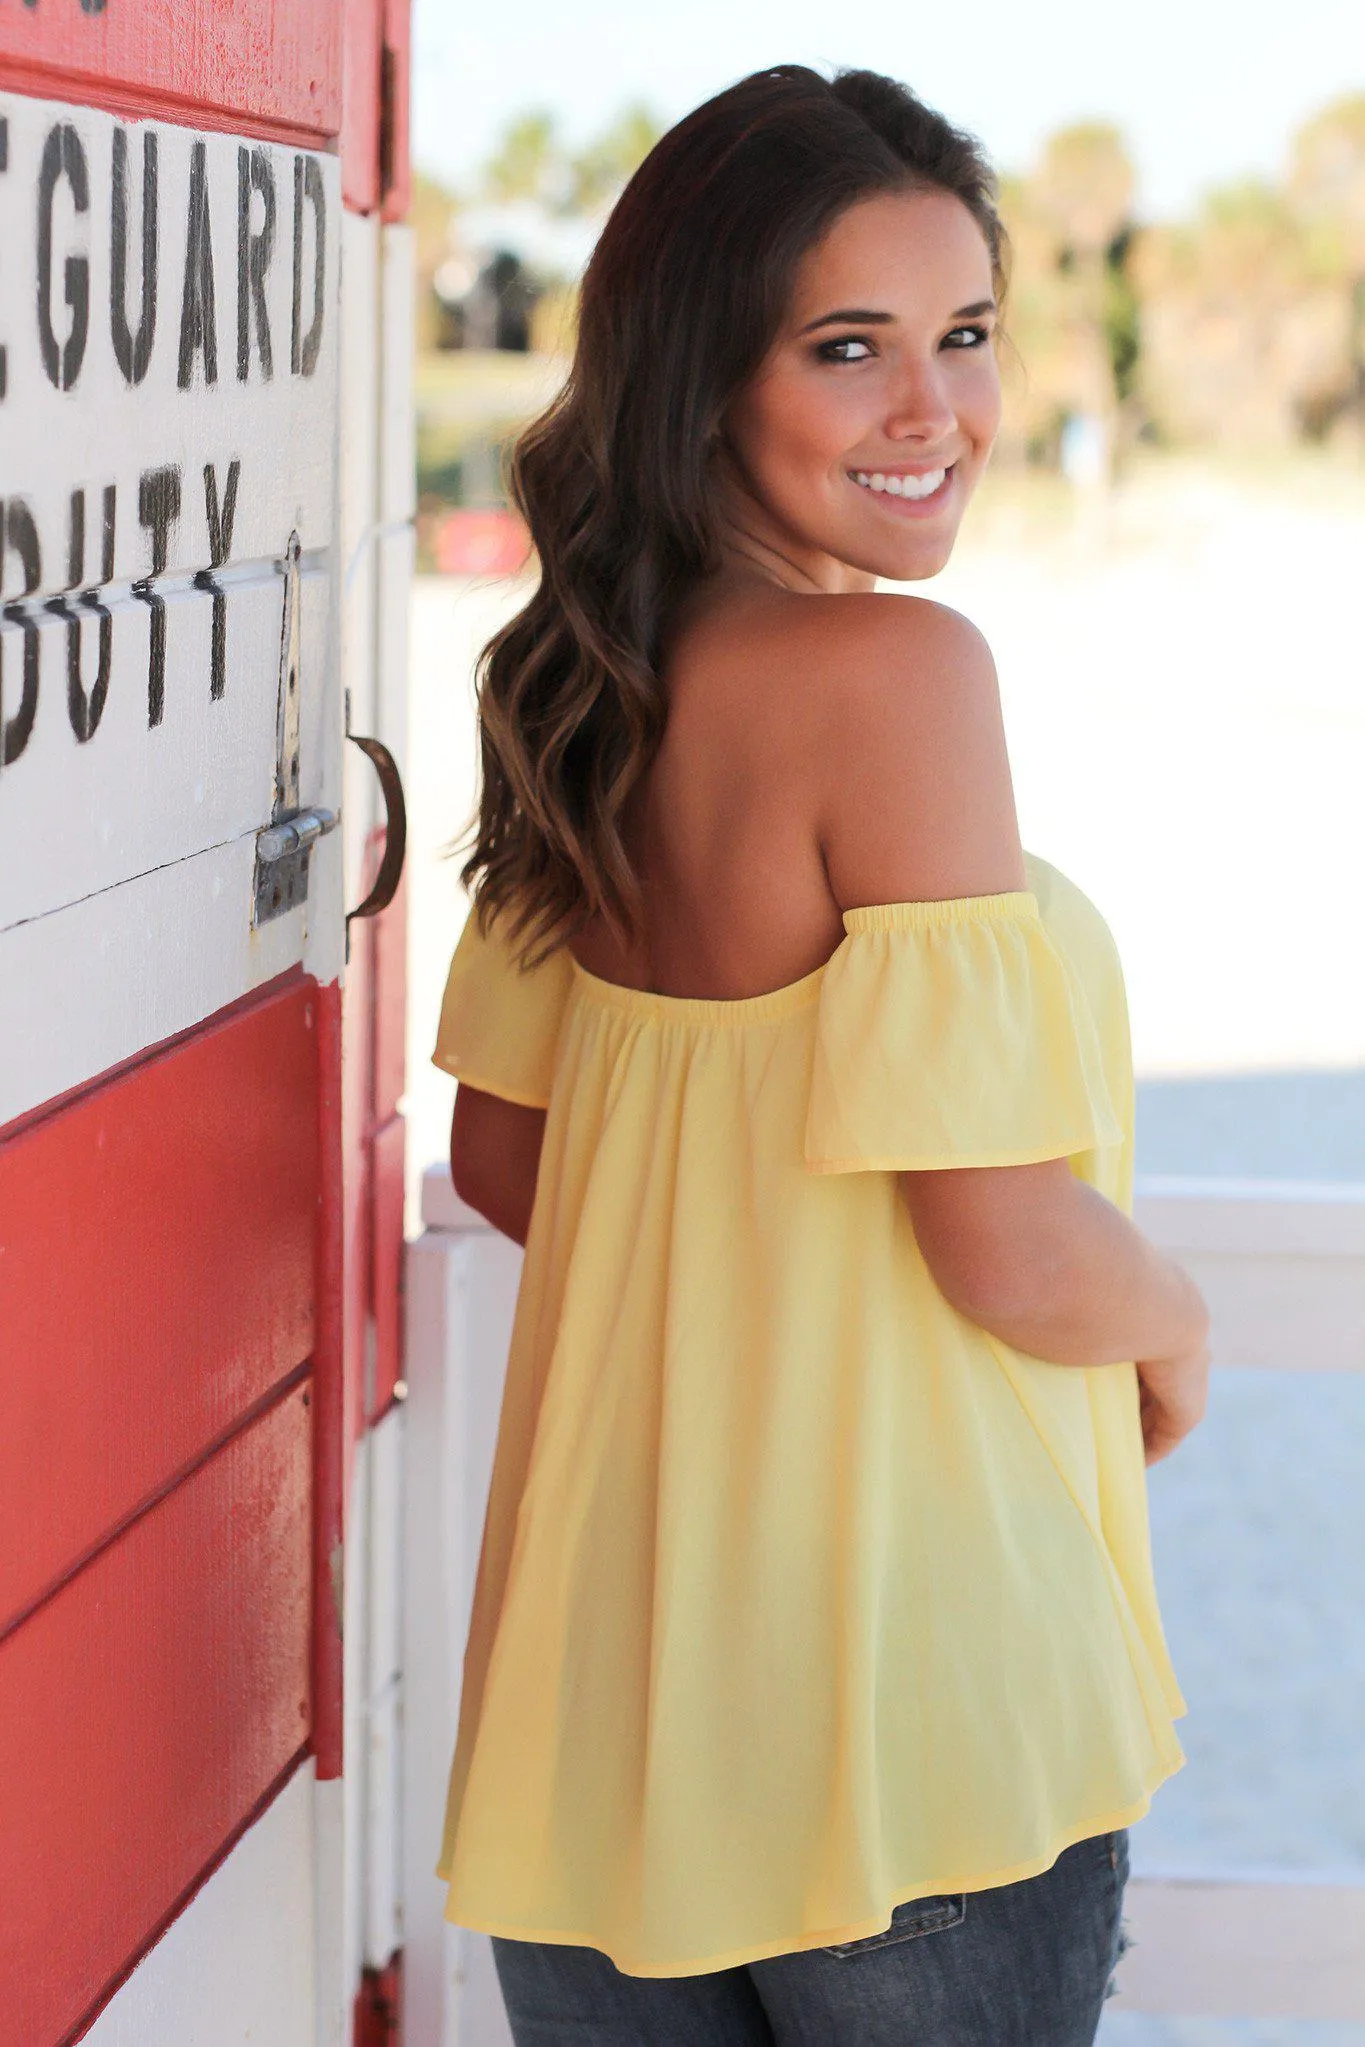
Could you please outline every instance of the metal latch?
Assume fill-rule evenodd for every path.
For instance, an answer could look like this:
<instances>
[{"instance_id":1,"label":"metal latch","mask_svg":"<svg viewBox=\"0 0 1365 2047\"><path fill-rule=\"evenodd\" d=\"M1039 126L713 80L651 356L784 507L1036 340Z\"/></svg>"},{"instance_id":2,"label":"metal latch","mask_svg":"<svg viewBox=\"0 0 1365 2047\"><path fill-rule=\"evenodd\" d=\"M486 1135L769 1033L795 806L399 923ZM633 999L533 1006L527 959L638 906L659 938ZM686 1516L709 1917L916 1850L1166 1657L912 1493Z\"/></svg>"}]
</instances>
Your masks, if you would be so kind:
<instances>
[{"instance_id":1,"label":"metal latch","mask_svg":"<svg viewBox=\"0 0 1365 2047\"><path fill-rule=\"evenodd\" d=\"M322 808L299 809L300 620L300 538L295 530L290 536L283 561L285 582L278 693L275 786L271 823L256 835L252 923L259 926L300 906L308 896L310 855L313 844L337 825L337 814Z\"/></svg>"}]
</instances>

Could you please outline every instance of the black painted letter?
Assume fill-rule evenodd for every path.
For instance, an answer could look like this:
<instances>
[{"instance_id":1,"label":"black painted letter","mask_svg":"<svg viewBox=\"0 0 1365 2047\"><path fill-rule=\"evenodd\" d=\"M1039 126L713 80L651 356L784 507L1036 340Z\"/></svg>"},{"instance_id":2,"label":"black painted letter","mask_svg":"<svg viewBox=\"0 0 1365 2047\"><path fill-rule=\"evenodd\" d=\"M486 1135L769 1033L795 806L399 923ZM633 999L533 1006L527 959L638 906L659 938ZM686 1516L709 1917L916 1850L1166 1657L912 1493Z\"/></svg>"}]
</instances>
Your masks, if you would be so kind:
<instances>
[{"instance_id":1,"label":"black painted letter","mask_svg":"<svg viewBox=\"0 0 1365 2047\"><path fill-rule=\"evenodd\" d=\"M207 183L206 144L200 139L192 146L186 237L185 264L179 344L178 385L182 390L190 386L195 354L202 349L205 382L212 385L217 379L217 358L214 271Z\"/></svg>"},{"instance_id":2,"label":"black painted letter","mask_svg":"<svg viewBox=\"0 0 1365 2047\"><path fill-rule=\"evenodd\" d=\"M31 736L38 700L40 645L39 628L20 602L0 604L0 618L21 625L23 634L23 660L20 705L9 718L4 714L3 639L0 635L0 765L9 766L22 754ZM24 578L23 596L30 596L41 583L41 554L36 526L27 503L13 497L7 503L0 499L0 594L4 587L4 565L7 551L18 555Z\"/></svg>"},{"instance_id":3,"label":"black painted letter","mask_svg":"<svg viewBox=\"0 0 1365 2047\"><path fill-rule=\"evenodd\" d=\"M315 156L296 155L294 161L293 279L291 370L297 375L311 376L316 368L322 338L325 298L325 197L320 167ZM302 332L304 215L305 199L314 214L314 244L313 305L308 333Z\"/></svg>"},{"instance_id":4,"label":"black painted letter","mask_svg":"<svg viewBox=\"0 0 1365 2047\"><path fill-rule=\"evenodd\" d=\"M141 297L137 335L130 333L126 304L128 184L127 178L128 140L126 129L115 127L112 140L111 251L111 332L116 359L127 383L137 385L145 378L151 358L157 314L158 251L158 137L150 127L143 135L141 227Z\"/></svg>"},{"instance_id":5,"label":"black painted letter","mask_svg":"<svg viewBox=\"0 0 1365 2047\"><path fill-rule=\"evenodd\" d=\"M230 464L221 503L214 464L206 464L203 471L211 567L195 573L195 586L213 595L211 633L211 700L221 699L225 693L227 598L213 571L226 564L230 556L241 463L235 457Z\"/></svg>"},{"instance_id":6,"label":"black painted letter","mask_svg":"<svg viewBox=\"0 0 1365 2047\"><path fill-rule=\"evenodd\" d=\"M78 743L86 743L99 725L108 693L112 659L112 614L94 590L87 590L75 601L84 609L94 613L99 622L97 675L88 695L81 675L82 616L67 596L52 598L46 608L67 623L67 704L69 721ZM84 577L85 539L85 492L79 489L71 493L69 523L68 590L75 590ZM107 584L113 577L116 487L110 484L103 491L103 526L102 581Z\"/></svg>"},{"instance_id":7,"label":"black painted letter","mask_svg":"<svg viewBox=\"0 0 1365 2047\"><path fill-rule=\"evenodd\" d=\"M152 564L150 576L132 583L133 594L149 605L151 615L148 684L148 728L160 725L164 712L166 633L165 600L154 588L153 579L164 572L168 558L170 529L179 518L181 503L181 475L178 467L170 466L144 472L139 481L139 523L152 534Z\"/></svg>"},{"instance_id":8,"label":"black painted letter","mask_svg":"<svg viewBox=\"0 0 1365 2047\"><path fill-rule=\"evenodd\" d=\"M238 152L238 218L237 375L240 382L248 380L253 309L258 353L264 378L268 381L273 375L273 359L264 281L273 251L276 221L276 191L270 159L264 148L240 146ZM264 210L260 232L252 236L250 224L252 190L260 192Z\"/></svg>"},{"instance_id":9,"label":"black painted letter","mask_svg":"<svg viewBox=\"0 0 1365 2047\"><path fill-rule=\"evenodd\" d=\"M59 344L51 319L53 203L59 178L66 176L77 214L88 211L89 191L85 153L75 126L61 122L50 130L43 149L38 183L37 248L37 318L42 362L51 383L60 390L70 390L79 375L87 342L89 315L89 258L84 255L67 255L64 267L65 299L72 316L70 331L64 343Z\"/></svg>"}]
</instances>

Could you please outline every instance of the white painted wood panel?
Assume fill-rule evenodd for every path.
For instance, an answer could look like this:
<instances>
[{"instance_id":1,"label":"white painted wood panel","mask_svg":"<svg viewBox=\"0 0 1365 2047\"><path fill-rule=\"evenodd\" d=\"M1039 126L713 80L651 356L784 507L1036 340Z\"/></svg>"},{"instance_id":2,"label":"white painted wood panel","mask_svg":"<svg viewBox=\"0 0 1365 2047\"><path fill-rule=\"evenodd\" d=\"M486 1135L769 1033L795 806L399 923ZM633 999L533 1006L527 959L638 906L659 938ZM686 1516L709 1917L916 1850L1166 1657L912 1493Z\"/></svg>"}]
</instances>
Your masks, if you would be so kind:
<instances>
[{"instance_id":1,"label":"white painted wood panel","mask_svg":"<svg viewBox=\"0 0 1365 2047\"><path fill-rule=\"evenodd\" d=\"M1290 2018L1302 2022L1365 2023L1365 1887L1289 1881L1238 1882L1135 1878L1128 1887L1124 1909L1135 1943L1120 1966L1115 2009L1200 2017Z\"/></svg>"},{"instance_id":2,"label":"white painted wood panel","mask_svg":"<svg viewBox=\"0 0 1365 2047\"><path fill-rule=\"evenodd\" d=\"M260 2047L301 2047L316 2037L313 1895L314 1785L312 1764L301 1767L151 1950L85 2035L86 2047Z\"/></svg>"},{"instance_id":3,"label":"white painted wood panel","mask_svg":"<svg viewBox=\"0 0 1365 2047\"><path fill-rule=\"evenodd\" d=\"M367 1715L367 1773L364 1956L367 1966L384 1969L403 1943L403 1923L400 1900L401 1751L403 1700L402 1680L395 1676L384 1691L369 1700Z\"/></svg>"},{"instance_id":4,"label":"white painted wood panel","mask_svg":"<svg viewBox=\"0 0 1365 2047\"><path fill-rule=\"evenodd\" d=\"M385 1693L401 1670L402 1597L401 1556L406 1412L401 1405L389 1409L369 1432L370 1490L370 1537L367 1648L367 1693L372 1698Z\"/></svg>"},{"instance_id":5,"label":"white painted wood panel","mask_svg":"<svg viewBox=\"0 0 1365 2047\"><path fill-rule=\"evenodd\" d=\"M377 549L378 620L376 734L388 746L402 769L406 765L408 714L408 658L410 601L415 549L415 533L411 524L401 524L380 534Z\"/></svg>"},{"instance_id":6,"label":"white painted wood panel","mask_svg":"<svg viewBox=\"0 0 1365 2047\"><path fill-rule=\"evenodd\" d=\"M277 710L284 583L277 565L265 561L236 569L225 593L229 678L221 699L210 697L211 599L183 578L165 594L166 674L162 718L149 730L147 707L149 609L125 590L109 603L110 680L102 718L90 741L78 743L67 715L68 625L48 614L37 631L42 683L32 735L22 758L0 776L0 936L9 928L263 827L270 821L274 793ZM325 552L309 556L301 587L302 699L300 709L301 803L323 803L328 795L323 725L332 701L324 686L331 630L328 561ZM94 680L100 623L88 614L82 629L81 670ZM7 676L17 668L23 631L13 623L0 629Z\"/></svg>"},{"instance_id":7,"label":"white painted wood panel","mask_svg":"<svg viewBox=\"0 0 1365 2047\"><path fill-rule=\"evenodd\" d=\"M341 792L336 569L340 199L336 158L23 97L0 96L7 158L0 184L0 727L0 1122L91 1078L301 962L326 982L338 974L342 950L340 855L327 840L314 850L308 909L252 930L254 837L274 805L284 562L292 534L302 547L299 800L337 810Z\"/></svg>"},{"instance_id":8,"label":"white painted wood panel","mask_svg":"<svg viewBox=\"0 0 1365 2047\"><path fill-rule=\"evenodd\" d=\"M404 1567L405 1579L402 1870L405 1941L405 2004L410 2039L427 2047L511 2047L488 1937L450 1925L444 1918L445 1885L434 1875L457 1724L462 1662L492 1463L506 1357L522 1253L466 1209L434 1168L424 1179L425 1236L409 1247ZM458 1225L450 1234L431 1226L443 1215Z\"/></svg>"},{"instance_id":9,"label":"white painted wood panel","mask_svg":"<svg viewBox=\"0 0 1365 2047\"><path fill-rule=\"evenodd\" d=\"M6 390L0 405L0 491L21 496L35 523L42 554L41 596L102 581L129 581L152 573L154 473L174 472L179 512L167 525L161 574L212 568L203 465L216 463L223 488L231 461L241 462L229 560L270 559L297 527L306 549L330 543L335 496L339 167L335 157L20 96L2 95L0 109L8 124L7 171L0 179ZM114 277L116 165L121 152L126 199L123 310L130 334L121 341ZM67 576L70 492L87 489L86 568ZM101 494L111 484L117 493L113 561L108 575L92 573L99 555ZM156 198L148 249L150 291L143 297L144 165L153 160ZM145 365L139 358L138 335L145 308L150 320ZM242 234L242 153L250 189ZM10 559L3 595L16 596ZM44 223L51 251L44 276Z\"/></svg>"},{"instance_id":10,"label":"white painted wood panel","mask_svg":"<svg viewBox=\"0 0 1365 2047\"><path fill-rule=\"evenodd\" d=\"M415 347L415 232L410 226L394 223L382 229L381 283L382 417L378 518L384 529L412 518L416 507L414 396L411 368Z\"/></svg>"},{"instance_id":11,"label":"white painted wood panel","mask_svg":"<svg viewBox=\"0 0 1365 2047\"><path fill-rule=\"evenodd\" d=\"M377 571L374 543L377 516L379 460L379 325L380 227L376 218L346 213L342 225L343 304L340 379L340 430L341 686L349 702L351 731L373 735L376 715ZM344 770L343 826L348 907L360 900L363 853L368 834L382 816L374 770L355 748L347 748Z\"/></svg>"},{"instance_id":12,"label":"white painted wood panel","mask_svg":"<svg viewBox=\"0 0 1365 2047\"><path fill-rule=\"evenodd\" d=\"M0 1125L187 1028L300 962L323 983L335 980L340 970L340 850L336 833L316 845L308 905L255 930L249 922L255 842L254 832L18 927L0 937Z\"/></svg>"}]
</instances>

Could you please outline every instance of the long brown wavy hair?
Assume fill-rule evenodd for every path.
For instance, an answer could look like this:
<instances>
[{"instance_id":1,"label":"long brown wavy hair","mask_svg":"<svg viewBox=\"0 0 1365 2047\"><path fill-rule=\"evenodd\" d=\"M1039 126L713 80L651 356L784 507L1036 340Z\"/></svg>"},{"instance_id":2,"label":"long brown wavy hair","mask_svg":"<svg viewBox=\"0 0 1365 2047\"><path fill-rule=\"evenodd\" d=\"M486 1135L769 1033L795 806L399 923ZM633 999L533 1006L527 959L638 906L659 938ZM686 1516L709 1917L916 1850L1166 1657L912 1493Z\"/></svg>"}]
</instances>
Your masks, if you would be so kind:
<instances>
[{"instance_id":1,"label":"long brown wavy hair","mask_svg":"<svg viewBox=\"0 0 1365 2047\"><path fill-rule=\"evenodd\" d=\"M661 138L628 183L605 225L583 279L576 351L567 381L553 404L520 436L511 460L511 494L529 529L541 572L534 596L484 648L477 671L482 781L475 836L461 873L484 929L502 911L525 964L532 965L599 915L626 941L640 931L640 888L621 834L622 810L658 751L667 712L660 657L677 600L721 561L716 461L727 407L760 366L781 327L799 261L851 204L893 190L937 188L959 197L981 227L1001 294L1007 253L992 170L979 145L893 79L862 70L820 75L795 64L757 72L704 103Z\"/></svg>"}]
</instances>

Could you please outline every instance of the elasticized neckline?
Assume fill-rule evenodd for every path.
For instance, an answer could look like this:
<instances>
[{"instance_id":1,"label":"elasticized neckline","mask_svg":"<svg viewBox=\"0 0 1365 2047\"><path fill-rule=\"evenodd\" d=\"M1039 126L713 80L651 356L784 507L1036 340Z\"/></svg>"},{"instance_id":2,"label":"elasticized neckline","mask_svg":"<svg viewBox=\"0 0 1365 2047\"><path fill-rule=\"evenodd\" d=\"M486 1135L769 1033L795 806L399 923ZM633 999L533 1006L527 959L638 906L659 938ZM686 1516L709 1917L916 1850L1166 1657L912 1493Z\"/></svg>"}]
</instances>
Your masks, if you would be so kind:
<instances>
[{"instance_id":1,"label":"elasticized neckline","mask_svg":"<svg viewBox=\"0 0 1365 2047\"><path fill-rule=\"evenodd\" d=\"M609 1007L641 1019L698 1024L742 1024L775 1020L817 1001L828 962L794 983L756 996L734 999L677 997L627 987L593 975L570 956L573 973L580 995L595 1005Z\"/></svg>"},{"instance_id":2,"label":"elasticized neckline","mask_svg":"<svg viewBox=\"0 0 1365 2047\"><path fill-rule=\"evenodd\" d=\"M594 975L569 955L578 994L597 1006L608 1007L643 1020L712 1025L739 1025L776 1020L817 1002L830 960L795 982L755 996L743 998L676 997L627 987ZM848 937L864 932L912 932L972 921L1035 921L1040 915L1037 897L1027 890L964 898L860 906L844 912L843 920Z\"/></svg>"},{"instance_id":3,"label":"elasticized neckline","mask_svg":"<svg viewBox=\"0 0 1365 2047\"><path fill-rule=\"evenodd\" d=\"M863 932L914 931L967 922L1037 920L1041 913L1036 895L1031 891L1023 890L952 899L859 906L844 912L843 921L848 934Z\"/></svg>"}]
</instances>

